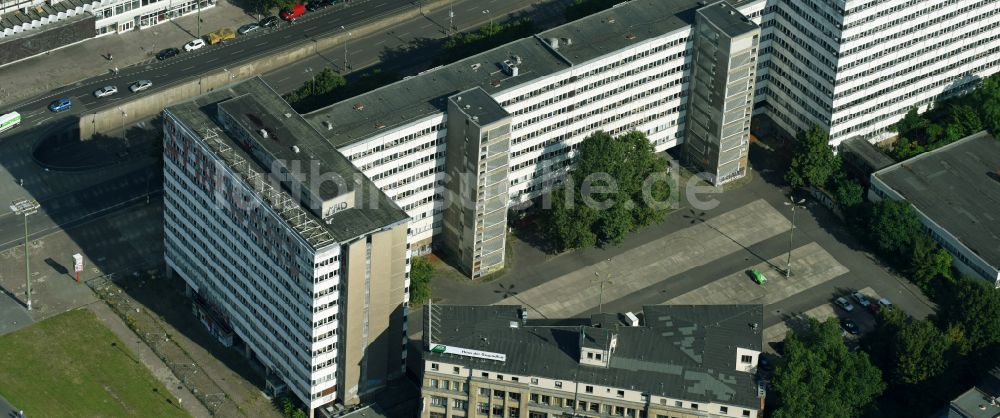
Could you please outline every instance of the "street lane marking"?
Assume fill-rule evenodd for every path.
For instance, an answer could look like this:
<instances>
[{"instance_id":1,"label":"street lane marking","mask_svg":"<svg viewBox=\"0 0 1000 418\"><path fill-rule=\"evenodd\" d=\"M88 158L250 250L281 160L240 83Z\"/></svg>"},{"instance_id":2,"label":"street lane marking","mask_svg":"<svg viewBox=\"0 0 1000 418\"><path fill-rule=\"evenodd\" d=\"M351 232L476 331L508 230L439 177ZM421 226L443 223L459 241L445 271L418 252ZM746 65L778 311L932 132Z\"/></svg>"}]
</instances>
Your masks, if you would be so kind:
<instances>
[{"instance_id":1,"label":"street lane marking","mask_svg":"<svg viewBox=\"0 0 1000 418\"><path fill-rule=\"evenodd\" d=\"M362 10L351 14L351 16L356 16L364 13L364 11Z\"/></svg>"},{"instance_id":2,"label":"street lane marking","mask_svg":"<svg viewBox=\"0 0 1000 418\"><path fill-rule=\"evenodd\" d=\"M380 41L375 43L375 45L379 45L384 43L387 41L384 39Z\"/></svg>"},{"instance_id":3,"label":"street lane marking","mask_svg":"<svg viewBox=\"0 0 1000 418\"><path fill-rule=\"evenodd\" d=\"M190 67L185 68L180 71L186 71L190 70L194 68L194 66L190 66Z\"/></svg>"}]
</instances>

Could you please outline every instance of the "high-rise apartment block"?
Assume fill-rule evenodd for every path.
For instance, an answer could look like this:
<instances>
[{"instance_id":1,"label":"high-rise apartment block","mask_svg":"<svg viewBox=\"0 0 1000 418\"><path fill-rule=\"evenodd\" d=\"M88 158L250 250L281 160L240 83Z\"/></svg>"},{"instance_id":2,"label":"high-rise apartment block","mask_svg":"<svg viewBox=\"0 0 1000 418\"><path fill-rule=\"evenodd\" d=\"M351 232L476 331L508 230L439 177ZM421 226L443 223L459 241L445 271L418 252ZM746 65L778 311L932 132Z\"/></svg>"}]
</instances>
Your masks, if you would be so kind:
<instances>
[{"instance_id":1,"label":"high-rise apartment block","mask_svg":"<svg viewBox=\"0 0 1000 418\"><path fill-rule=\"evenodd\" d=\"M874 141L893 135L886 130L911 108L925 109L940 98L969 91L982 78L997 72L1000 67L1000 8L991 0L891 1L849 0L784 0L769 3L764 12L755 112L764 113L790 133L817 125L829 131L832 146L854 136Z\"/></svg>"},{"instance_id":2,"label":"high-rise apartment block","mask_svg":"<svg viewBox=\"0 0 1000 418\"><path fill-rule=\"evenodd\" d=\"M197 302L235 333L236 343L267 368L268 386L277 392L287 388L312 409L338 400L348 405L402 374L405 357L408 274L407 215L335 150L260 79L252 79L164 110L165 238L166 264L184 280Z\"/></svg>"}]
</instances>

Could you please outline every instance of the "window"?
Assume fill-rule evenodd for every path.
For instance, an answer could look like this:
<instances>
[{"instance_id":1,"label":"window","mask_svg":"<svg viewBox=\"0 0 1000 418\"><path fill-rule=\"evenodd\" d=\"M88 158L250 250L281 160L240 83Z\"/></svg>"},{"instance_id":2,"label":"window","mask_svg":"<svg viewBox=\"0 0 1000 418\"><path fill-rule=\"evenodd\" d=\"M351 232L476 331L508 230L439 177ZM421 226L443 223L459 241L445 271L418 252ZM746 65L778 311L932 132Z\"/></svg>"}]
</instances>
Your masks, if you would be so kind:
<instances>
[{"instance_id":1,"label":"window","mask_svg":"<svg viewBox=\"0 0 1000 418\"><path fill-rule=\"evenodd\" d=\"M749 355L742 355L741 358L741 362L745 364L748 364L753 362L753 357Z\"/></svg>"},{"instance_id":2,"label":"window","mask_svg":"<svg viewBox=\"0 0 1000 418\"><path fill-rule=\"evenodd\" d=\"M491 393L490 389L486 388L480 388L479 391L479 395L488 397Z\"/></svg>"},{"instance_id":3,"label":"window","mask_svg":"<svg viewBox=\"0 0 1000 418\"><path fill-rule=\"evenodd\" d=\"M499 375L498 373L497 378L499 380L504 380L504 379L503 375Z\"/></svg>"},{"instance_id":4,"label":"window","mask_svg":"<svg viewBox=\"0 0 1000 418\"><path fill-rule=\"evenodd\" d=\"M699 405L695 403L692 403L691 406L691 408L697 410L699 409Z\"/></svg>"},{"instance_id":5,"label":"window","mask_svg":"<svg viewBox=\"0 0 1000 418\"><path fill-rule=\"evenodd\" d=\"M445 390L450 390L450 387L451 381L447 380L443 380L442 383L442 388Z\"/></svg>"},{"instance_id":6,"label":"window","mask_svg":"<svg viewBox=\"0 0 1000 418\"><path fill-rule=\"evenodd\" d=\"M477 405L477 413L482 414L488 414L489 412L489 403L479 402Z\"/></svg>"},{"instance_id":7,"label":"window","mask_svg":"<svg viewBox=\"0 0 1000 418\"><path fill-rule=\"evenodd\" d=\"M728 412L728 407L724 406L720 406L720 413L725 414L729 413Z\"/></svg>"},{"instance_id":8,"label":"window","mask_svg":"<svg viewBox=\"0 0 1000 418\"><path fill-rule=\"evenodd\" d=\"M512 418L519 418L520 416L519 408L515 407L510 407L509 410L509 417Z\"/></svg>"},{"instance_id":9,"label":"window","mask_svg":"<svg viewBox=\"0 0 1000 418\"><path fill-rule=\"evenodd\" d=\"M464 400L455 399L453 402L453 408L459 410L465 411L468 407L468 402Z\"/></svg>"},{"instance_id":10,"label":"window","mask_svg":"<svg viewBox=\"0 0 1000 418\"><path fill-rule=\"evenodd\" d=\"M489 378L489 373L487 372L482 372L481 375L484 378Z\"/></svg>"},{"instance_id":11,"label":"window","mask_svg":"<svg viewBox=\"0 0 1000 418\"><path fill-rule=\"evenodd\" d=\"M589 359L593 359L594 357L594 353L588 352L587 354L587 358Z\"/></svg>"},{"instance_id":12,"label":"window","mask_svg":"<svg viewBox=\"0 0 1000 418\"><path fill-rule=\"evenodd\" d=\"M440 370L439 369L439 364L437 363L431 363L431 370L436 371Z\"/></svg>"},{"instance_id":13,"label":"window","mask_svg":"<svg viewBox=\"0 0 1000 418\"><path fill-rule=\"evenodd\" d=\"M598 353L597 355L596 353L596 360L602 360L602 354Z\"/></svg>"},{"instance_id":14,"label":"window","mask_svg":"<svg viewBox=\"0 0 1000 418\"><path fill-rule=\"evenodd\" d=\"M439 381L436 379L430 379L430 387L433 388L438 388L439 386Z\"/></svg>"},{"instance_id":15,"label":"window","mask_svg":"<svg viewBox=\"0 0 1000 418\"><path fill-rule=\"evenodd\" d=\"M519 402L521 397L519 392L509 392L509 398L514 401L518 401Z\"/></svg>"},{"instance_id":16,"label":"window","mask_svg":"<svg viewBox=\"0 0 1000 418\"><path fill-rule=\"evenodd\" d=\"M494 390L494 394L495 398L500 399L504 399L506 395L505 391L498 390Z\"/></svg>"},{"instance_id":17,"label":"window","mask_svg":"<svg viewBox=\"0 0 1000 418\"><path fill-rule=\"evenodd\" d=\"M682 407L682 401L675 401L675 406L678 407Z\"/></svg>"},{"instance_id":18,"label":"window","mask_svg":"<svg viewBox=\"0 0 1000 418\"><path fill-rule=\"evenodd\" d=\"M529 399L531 402L538 403L539 401L539 396L540 395L532 393L534 394L530 394Z\"/></svg>"},{"instance_id":19,"label":"window","mask_svg":"<svg viewBox=\"0 0 1000 418\"><path fill-rule=\"evenodd\" d=\"M531 384L538 384L538 379L536 378L531 378L530 381Z\"/></svg>"},{"instance_id":20,"label":"window","mask_svg":"<svg viewBox=\"0 0 1000 418\"><path fill-rule=\"evenodd\" d=\"M447 407L448 399L443 397L433 396L431 398L431 404L432 406L441 407Z\"/></svg>"},{"instance_id":21,"label":"window","mask_svg":"<svg viewBox=\"0 0 1000 418\"><path fill-rule=\"evenodd\" d=\"M560 381L556 381L555 383L555 387L558 388L562 388L562 382Z\"/></svg>"},{"instance_id":22,"label":"window","mask_svg":"<svg viewBox=\"0 0 1000 418\"><path fill-rule=\"evenodd\" d=\"M460 374L460 367L456 367L458 366L454 367L453 368L453 373L456 374Z\"/></svg>"},{"instance_id":23,"label":"window","mask_svg":"<svg viewBox=\"0 0 1000 418\"><path fill-rule=\"evenodd\" d=\"M617 397L620 398L624 398L624 394L625 394L623 390L618 390L617 393Z\"/></svg>"},{"instance_id":24,"label":"window","mask_svg":"<svg viewBox=\"0 0 1000 418\"><path fill-rule=\"evenodd\" d=\"M511 377L511 381L516 382L520 381L519 380L519 378L517 377Z\"/></svg>"},{"instance_id":25,"label":"window","mask_svg":"<svg viewBox=\"0 0 1000 418\"><path fill-rule=\"evenodd\" d=\"M590 385L586 386L585 387L585 392L588 393L593 393L593 386L588 386Z\"/></svg>"},{"instance_id":26,"label":"window","mask_svg":"<svg viewBox=\"0 0 1000 418\"><path fill-rule=\"evenodd\" d=\"M751 413L751 411L747 410L743 410L742 412L742 416L745 417L750 417Z\"/></svg>"},{"instance_id":27,"label":"window","mask_svg":"<svg viewBox=\"0 0 1000 418\"><path fill-rule=\"evenodd\" d=\"M589 406L590 406L590 411L595 412L600 412L600 404L595 402L591 402Z\"/></svg>"}]
</instances>

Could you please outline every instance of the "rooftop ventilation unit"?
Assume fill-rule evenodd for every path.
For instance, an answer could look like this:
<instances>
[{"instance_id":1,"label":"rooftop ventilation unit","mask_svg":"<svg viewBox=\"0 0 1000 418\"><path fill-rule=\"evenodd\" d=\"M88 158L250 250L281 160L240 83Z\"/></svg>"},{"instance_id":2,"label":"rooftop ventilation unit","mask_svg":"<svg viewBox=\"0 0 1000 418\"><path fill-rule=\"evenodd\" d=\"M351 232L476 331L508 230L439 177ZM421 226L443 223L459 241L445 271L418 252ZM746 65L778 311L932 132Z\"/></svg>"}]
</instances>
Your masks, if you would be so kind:
<instances>
[{"instance_id":1,"label":"rooftop ventilation unit","mask_svg":"<svg viewBox=\"0 0 1000 418\"><path fill-rule=\"evenodd\" d=\"M609 15L606 19L605 21L609 24L614 24L615 22L616 21L614 16L613 15Z\"/></svg>"},{"instance_id":2,"label":"rooftop ventilation unit","mask_svg":"<svg viewBox=\"0 0 1000 418\"><path fill-rule=\"evenodd\" d=\"M566 38L560 38L561 42L568 46L571 45L572 45L572 38L564 37Z\"/></svg>"},{"instance_id":3,"label":"rooftop ventilation unit","mask_svg":"<svg viewBox=\"0 0 1000 418\"><path fill-rule=\"evenodd\" d=\"M292 117L292 113L290 113L286 112L285 114L284 112L284 116L287 118L291 118Z\"/></svg>"},{"instance_id":4,"label":"rooftop ventilation unit","mask_svg":"<svg viewBox=\"0 0 1000 418\"><path fill-rule=\"evenodd\" d=\"M514 55L507 59L502 62L503 71L509 76L514 77L519 74L519 70L518 65L522 62L520 56Z\"/></svg>"},{"instance_id":5,"label":"rooftop ventilation unit","mask_svg":"<svg viewBox=\"0 0 1000 418\"><path fill-rule=\"evenodd\" d=\"M558 49L559 45L559 39L557 38L549 38L548 37L547 42L552 49Z\"/></svg>"},{"instance_id":6,"label":"rooftop ventilation unit","mask_svg":"<svg viewBox=\"0 0 1000 418\"><path fill-rule=\"evenodd\" d=\"M362 111L364 108L364 106L362 102L356 102L353 107L354 107L354 109L358 111Z\"/></svg>"},{"instance_id":7,"label":"rooftop ventilation unit","mask_svg":"<svg viewBox=\"0 0 1000 418\"><path fill-rule=\"evenodd\" d=\"M269 136L268 132L264 129L260 129L260 131L259 132L262 137L265 138L265 139L269 137Z\"/></svg>"},{"instance_id":8,"label":"rooftop ventilation unit","mask_svg":"<svg viewBox=\"0 0 1000 418\"><path fill-rule=\"evenodd\" d=\"M296 154L300 153L300 148L296 145L292 145L291 148L292 152Z\"/></svg>"},{"instance_id":9,"label":"rooftop ventilation unit","mask_svg":"<svg viewBox=\"0 0 1000 418\"><path fill-rule=\"evenodd\" d=\"M324 125L328 131L333 129L333 126L331 122L329 121L324 121Z\"/></svg>"},{"instance_id":10,"label":"rooftop ventilation unit","mask_svg":"<svg viewBox=\"0 0 1000 418\"><path fill-rule=\"evenodd\" d=\"M475 63L471 65L471 69L474 71L478 70L481 66L481 63Z\"/></svg>"}]
</instances>

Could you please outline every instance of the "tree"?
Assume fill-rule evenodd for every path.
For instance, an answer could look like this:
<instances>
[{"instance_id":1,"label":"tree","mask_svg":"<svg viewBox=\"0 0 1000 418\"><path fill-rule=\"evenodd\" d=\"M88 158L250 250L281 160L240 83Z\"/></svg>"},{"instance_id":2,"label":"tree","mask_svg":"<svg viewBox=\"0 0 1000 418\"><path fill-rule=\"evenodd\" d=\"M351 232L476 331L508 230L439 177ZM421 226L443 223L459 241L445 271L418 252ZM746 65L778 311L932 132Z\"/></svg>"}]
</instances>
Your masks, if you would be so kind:
<instances>
[{"instance_id":1,"label":"tree","mask_svg":"<svg viewBox=\"0 0 1000 418\"><path fill-rule=\"evenodd\" d=\"M953 287L953 292L939 304L939 326L946 327L956 326L956 330L949 330L949 334L962 335L962 340L956 342L962 352L979 351L1000 341L1000 292L985 281L981 279L968 276L962 276Z\"/></svg>"},{"instance_id":2,"label":"tree","mask_svg":"<svg viewBox=\"0 0 1000 418\"><path fill-rule=\"evenodd\" d=\"M410 262L410 302L415 305L419 305L425 303L431 296L431 290L430 283L434 273L434 268L430 261L425 257L411 257Z\"/></svg>"},{"instance_id":3,"label":"tree","mask_svg":"<svg viewBox=\"0 0 1000 418\"><path fill-rule=\"evenodd\" d=\"M908 202L892 200L887 198L880 201L873 206L872 210L870 230L872 240L881 251L888 255L897 257L908 256L912 248L914 237L922 233L920 222L913 207Z\"/></svg>"},{"instance_id":4,"label":"tree","mask_svg":"<svg viewBox=\"0 0 1000 418\"><path fill-rule=\"evenodd\" d=\"M850 210L859 206L864 200L864 189L859 183L849 178L841 172L834 176L833 187L833 196L842 209L846 210Z\"/></svg>"},{"instance_id":5,"label":"tree","mask_svg":"<svg viewBox=\"0 0 1000 418\"><path fill-rule=\"evenodd\" d=\"M890 126L889 129L898 133L900 137L919 140L924 138L924 131L930 123L918 113L917 108L911 108L900 121Z\"/></svg>"},{"instance_id":6,"label":"tree","mask_svg":"<svg viewBox=\"0 0 1000 418\"><path fill-rule=\"evenodd\" d=\"M809 130L800 132L797 137L796 151L785 178L792 187L806 187L810 186L821 187L825 186L829 178L841 168L842 164L839 157L835 155L828 143L829 139L828 134L821 128L816 126Z\"/></svg>"},{"instance_id":7,"label":"tree","mask_svg":"<svg viewBox=\"0 0 1000 418\"><path fill-rule=\"evenodd\" d=\"M894 382L911 385L916 384L937 376L944 372L948 364L946 355L951 345L947 335L937 328L932 322L925 320L917 320L904 325L895 336L894 343L896 361L890 374Z\"/></svg>"},{"instance_id":8,"label":"tree","mask_svg":"<svg viewBox=\"0 0 1000 418\"><path fill-rule=\"evenodd\" d=\"M609 8L616 4L625 1L623 0L574 0L574 2L566 8L564 13L567 22L579 19L596 13Z\"/></svg>"},{"instance_id":9,"label":"tree","mask_svg":"<svg viewBox=\"0 0 1000 418\"><path fill-rule=\"evenodd\" d=\"M598 243L612 245L620 244L628 233L641 227L662 221L667 211L665 204L670 193L670 185L653 175L666 172L666 161L656 155L653 146L642 132L631 132L615 139L601 130L584 139L579 148L579 157L575 162L574 171L568 175L563 187L552 191L552 208L546 211L543 225L557 250L588 247Z\"/></svg>"},{"instance_id":10,"label":"tree","mask_svg":"<svg viewBox=\"0 0 1000 418\"><path fill-rule=\"evenodd\" d=\"M780 402L773 416L777 418L826 417L834 418L854 416L885 389L880 370L872 365L866 353L849 351L843 342L839 325L833 317L822 323L810 318L807 328L800 334L789 332L786 341L783 361L776 368L772 386L777 393Z\"/></svg>"},{"instance_id":11,"label":"tree","mask_svg":"<svg viewBox=\"0 0 1000 418\"><path fill-rule=\"evenodd\" d=\"M942 248L926 233L919 233L915 239L911 259L911 266L910 271L912 276L912 280L919 286L926 291L933 279L940 277L951 279L952 255Z\"/></svg>"}]
</instances>

